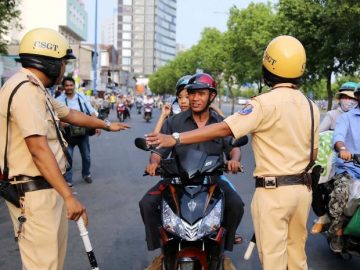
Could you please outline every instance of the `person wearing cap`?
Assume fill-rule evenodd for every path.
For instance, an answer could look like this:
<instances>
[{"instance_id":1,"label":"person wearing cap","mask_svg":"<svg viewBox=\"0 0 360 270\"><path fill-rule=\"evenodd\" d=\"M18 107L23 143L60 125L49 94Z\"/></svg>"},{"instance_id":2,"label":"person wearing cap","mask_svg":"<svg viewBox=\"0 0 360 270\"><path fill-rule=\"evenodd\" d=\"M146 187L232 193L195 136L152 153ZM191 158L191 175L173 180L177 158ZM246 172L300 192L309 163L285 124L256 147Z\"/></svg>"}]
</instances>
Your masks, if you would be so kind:
<instances>
[{"instance_id":1,"label":"person wearing cap","mask_svg":"<svg viewBox=\"0 0 360 270\"><path fill-rule=\"evenodd\" d=\"M128 127L119 123L112 123L93 118L82 113L68 108L54 99L49 93L46 88L59 84L64 73L67 60L75 58L66 39L56 31L45 28L37 28L26 33L20 42L19 53L22 69L8 79L0 92L0 166L3 170L6 181L13 186L19 197L20 206L6 201L19 247L23 269L50 270L63 270L67 244L68 230L67 219L78 220L81 216L87 225L87 216L85 207L77 200L68 186L63 175L66 170L66 160L69 156L66 150L66 144L59 130L59 120L78 126L93 128L101 128L110 131L120 131Z\"/></svg>"},{"instance_id":2,"label":"person wearing cap","mask_svg":"<svg viewBox=\"0 0 360 270\"><path fill-rule=\"evenodd\" d=\"M360 181L360 168L350 161L352 160L352 154L360 154L360 148L359 138L360 130L360 86L357 86L354 91L354 95L358 103L354 109L340 115L337 120L333 136L333 145L335 150L338 154L335 161L335 175L331 180L333 183L333 189L329 196L328 209L330 220L330 225L328 230L330 234L330 249L334 252L338 253L343 251L344 246L343 231L343 227L347 218L344 213L349 197L351 190L351 185L352 181Z\"/></svg>"},{"instance_id":3,"label":"person wearing cap","mask_svg":"<svg viewBox=\"0 0 360 270\"><path fill-rule=\"evenodd\" d=\"M310 176L308 172L317 156L320 113L316 104L308 99L298 88L305 70L306 60L305 49L299 40L290 36L279 36L271 41L265 50L262 61L262 70L265 83L271 87L270 91L253 98L241 111L226 118L223 122L212 124L196 130L181 133L176 136L161 134L147 134L146 138L148 145L153 145L160 149L177 145L179 146L207 141L226 136L233 136L237 138L247 134L251 134L256 167L254 173L256 189L251 204L251 210L259 256L264 270L307 270L307 258L305 250L307 231L306 225L311 205L312 196Z\"/></svg>"},{"instance_id":4,"label":"person wearing cap","mask_svg":"<svg viewBox=\"0 0 360 270\"><path fill-rule=\"evenodd\" d=\"M336 94L335 97L338 101L338 108L327 112L324 118L321 122L319 128L319 132L321 132L329 130L333 130L335 129L336 119L344 112L346 112L353 108L357 105L357 102L354 95L354 90L357 86L357 83L353 82L347 82L343 84L342 84L339 90Z\"/></svg>"},{"instance_id":5,"label":"person wearing cap","mask_svg":"<svg viewBox=\"0 0 360 270\"><path fill-rule=\"evenodd\" d=\"M336 123L337 118L345 112L349 111L357 105L357 101L354 95L354 91L358 84L354 82L347 82L342 84L339 90L334 97L338 100L338 107L335 109L327 112L324 118L321 122L319 127L320 137L320 143L319 154L319 158L318 162L323 168L327 168L321 173L321 178L319 183L325 183L333 176L332 163L329 159L333 160L334 156L334 152L332 150L330 155L325 155L330 151L326 151L327 147L332 148L331 146L333 134L333 130L335 129ZM316 234L322 232L326 223L327 224L331 221L326 213L319 217L314 224L311 229L311 234ZM322 149L323 146L326 149ZM323 206L321 208L325 210Z\"/></svg>"}]
</instances>

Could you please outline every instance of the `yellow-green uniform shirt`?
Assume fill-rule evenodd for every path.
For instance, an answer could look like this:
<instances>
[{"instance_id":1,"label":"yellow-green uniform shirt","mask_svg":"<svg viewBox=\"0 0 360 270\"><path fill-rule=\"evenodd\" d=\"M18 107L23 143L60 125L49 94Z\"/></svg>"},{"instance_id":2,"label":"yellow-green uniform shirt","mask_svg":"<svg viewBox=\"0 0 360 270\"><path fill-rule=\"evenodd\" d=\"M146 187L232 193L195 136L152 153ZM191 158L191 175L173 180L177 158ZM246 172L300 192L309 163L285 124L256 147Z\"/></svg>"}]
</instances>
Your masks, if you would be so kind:
<instances>
[{"instance_id":1,"label":"yellow-green uniform shirt","mask_svg":"<svg viewBox=\"0 0 360 270\"><path fill-rule=\"evenodd\" d=\"M6 132L6 117L9 97L14 88L22 81L27 80L31 81L22 85L14 96L12 101L10 114L8 148L7 153L9 172L9 178L20 175L33 176L39 176L41 175L34 162L24 139L27 137L34 135L46 136L50 148L53 153L62 172L65 173L66 160L57 136L54 124L49 110L46 103L55 110L55 118L58 122L60 118L64 117L69 113L70 109L57 101L48 94L41 82L33 73L26 69L22 68L19 72L12 76L5 84L0 91L0 167L4 168L4 156Z\"/></svg>"},{"instance_id":2,"label":"yellow-green uniform shirt","mask_svg":"<svg viewBox=\"0 0 360 270\"><path fill-rule=\"evenodd\" d=\"M311 133L311 120L310 107L307 99L300 91L286 86L291 86L287 84L278 84L275 89L251 99L249 103L243 110L230 116L224 120L230 128L234 136L237 138L247 134L252 134L252 145L255 158L256 168L254 172L254 176L271 176L292 175L302 173L310 161ZM319 110L315 103L312 103L314 112L314 128L315 132L314 141L314 149L318 149L319 139L318 131L320 116Z\"/></svg>"}]
</instances>

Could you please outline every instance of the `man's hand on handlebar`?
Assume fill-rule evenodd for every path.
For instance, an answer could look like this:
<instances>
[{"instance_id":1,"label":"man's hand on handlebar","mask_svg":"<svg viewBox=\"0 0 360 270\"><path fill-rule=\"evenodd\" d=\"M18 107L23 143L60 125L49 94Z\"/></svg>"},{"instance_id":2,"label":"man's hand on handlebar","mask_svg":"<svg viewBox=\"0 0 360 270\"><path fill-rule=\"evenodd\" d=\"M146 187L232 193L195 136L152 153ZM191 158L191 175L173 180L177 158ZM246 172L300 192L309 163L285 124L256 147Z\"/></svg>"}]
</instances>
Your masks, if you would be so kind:
<instances>
[{"instance_id":1,"label":"man's hand on handlebar","mask_svg":"<svg viewBox=\"0 0 360 270\"><path fill-rule=\"evenodd\" d=\"M146 166L146 170L145 171L151 176L155 176L156 174L156 169L157 169L159 165L156 163L150 163Z\"/></svg>"},{"instance_id":2,"label":"man's hand on handlebar","mask_svg":"<svg viewBox=\"0 0 360 270\"><path fill-rule=\"evenodd\" d=\"M233 173L234 174L238 173L236 172L242 171L241 165L239 161L235 160L229 160L227 164L227 167L228 171Z\"/></svg>"},{"instance_id":3,"label":"man's hand on handlebar","mask_svg":"<svg viewBox=\"0 0 360 270\"><path fill-rule=\"evenodd\" d=\"M352 160L352 156L351 152L350 152L347 150L340 150L339 155L340 158L346 161L350 161Z\"/></svg>"}]
</instances>

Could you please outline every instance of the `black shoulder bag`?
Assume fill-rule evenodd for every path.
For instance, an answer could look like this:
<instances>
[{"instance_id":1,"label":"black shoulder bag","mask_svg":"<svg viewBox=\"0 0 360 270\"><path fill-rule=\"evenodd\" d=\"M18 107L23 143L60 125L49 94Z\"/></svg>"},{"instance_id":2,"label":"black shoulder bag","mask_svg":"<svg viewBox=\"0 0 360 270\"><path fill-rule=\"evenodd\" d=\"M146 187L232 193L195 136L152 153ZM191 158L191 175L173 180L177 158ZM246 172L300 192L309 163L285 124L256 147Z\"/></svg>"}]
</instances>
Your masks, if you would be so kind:
<instances>
[{"instance_id":1,"label":"black shoulder bag","mask_svg":"<svg viewBox=\"0 0 360 270\"><path fill-rule=\"evenodd\" d=\"M92 136L96 134L96 129L80 127L72 126L70 125L66 130L68 139L66 140L71 144L76 144L77 141L76 138L72 138L86 135ZM85 103L84 103L86 111L86 113L83 109L83 107L80 101L80 97L78 94L78 98L77 98L79 106L81 112L85 113L90 116L91 115L90 112ZM65 103L67 107L68 105L67 98L65 98Z\"/></svg>"},{"instance_id":2,"label":"black shoulder bag","mask_svg":"<svg viewBox=\"0 0 360 270\"><path fill-rule=\"evenodd\" d=\"M96 134L96 129L90 128L86 128L87 132L87 135L92 136ZM91 116L90 111L87 106L85 101L84 104L86 110L86 114L90 116ZM84 112L83 107L82 109L82 105L80 101L80 95L78 95L78 99L79 105L81 111Z\"/></svg>"}]
</instances>

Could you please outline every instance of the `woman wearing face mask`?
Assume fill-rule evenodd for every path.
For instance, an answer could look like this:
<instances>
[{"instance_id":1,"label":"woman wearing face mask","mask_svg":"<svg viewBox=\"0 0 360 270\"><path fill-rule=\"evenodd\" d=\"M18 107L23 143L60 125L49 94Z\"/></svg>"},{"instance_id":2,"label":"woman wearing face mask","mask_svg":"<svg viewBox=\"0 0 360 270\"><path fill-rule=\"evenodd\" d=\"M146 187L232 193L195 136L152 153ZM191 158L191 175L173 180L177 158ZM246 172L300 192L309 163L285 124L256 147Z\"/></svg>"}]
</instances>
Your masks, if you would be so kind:
<instances>
[{"instance_id":1,"label":"woman wearing face mask","mask_svg":"<svg viewBox=\"0 0 360 270\"><path fill-rule=\"evenodd\" d=\"M326 134L325 133L321 134L322 132L329 131L333 131L335 128L337 118L343 113L348 111L355 107L358 103L354 95L354 91L358 84L354 82L347 82L342 84L339 90L340 91L336 93L335 97L338 101L339 105L338 108L327 112L326 116L324 118L320 124L319 128L320 136L320 141L325 140L332 141L332 135ZM323 229L325 224L330 222L328 215L324 214L324 215L319 217L316 222L311 229L311 233L314 234L320 233ZM321 176L324 177L331 178L331 168L327 168L328 173L325 173L325 176ZM320 182L324 183L328 180L326 178L323 182L320 177ZM331 136L331 138L324 138L328 135ZM332 159L333 155L330 155L329 159ZM318 160L320 157L318 155ZM321 153L321 150L318 151Z\"/></svg>"},{"instance_id":2,"label":"woman wearing face mask","mask_svg":"<svg viewBox=\"0 0 360 270\"><path fill-rule=\"evenodd\" d=\"M334 110L328 111L322 122L320 123L319 132L321 132L329 130L334 130L336 122L337 117L343 113L348 111L353 108L357 105L357 101L356 100L353 92L357 85L357 83L353 82L345 82L340 88L338 93L336 93L335 98L337 98L339 102L339 104L338 108Z\"/></svg>"}]
</instances>

